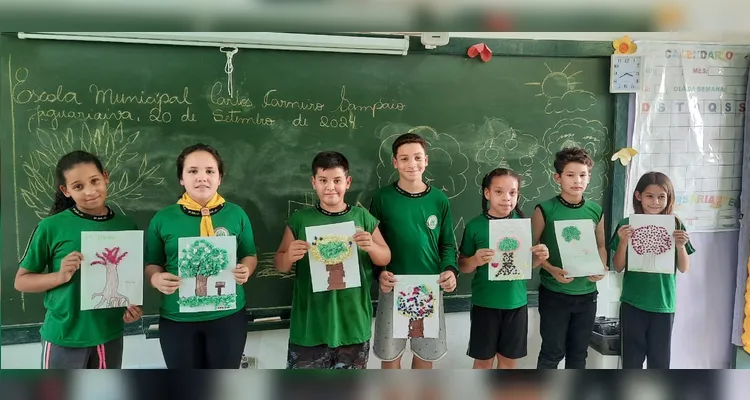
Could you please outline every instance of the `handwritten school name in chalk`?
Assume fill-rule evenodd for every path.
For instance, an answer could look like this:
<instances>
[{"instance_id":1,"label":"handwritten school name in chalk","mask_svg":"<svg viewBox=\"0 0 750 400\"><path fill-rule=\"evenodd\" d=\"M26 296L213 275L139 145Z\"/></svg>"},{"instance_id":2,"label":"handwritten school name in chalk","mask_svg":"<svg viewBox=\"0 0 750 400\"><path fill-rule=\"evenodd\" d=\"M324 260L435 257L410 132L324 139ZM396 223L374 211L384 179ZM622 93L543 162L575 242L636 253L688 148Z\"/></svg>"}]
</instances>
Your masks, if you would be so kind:
<instances>
[{"instance_id":1,"label":"handwritten school name in chalk","mask_svg":"<svg viewBox=\"0 0 750 400\"><path fill-rule=\"evenodd\" d=\"M406 104L395 100L385 102L379 99L373 103L356 103L347 96L346 85L342 86L335 106L327 106L325 102L310 98L304 99L295 98L275 88L269 89L256 101L240 91L236 91L232 97L224 92L223 82L216 82L212 85L209 95L209 101L212 108L212 114L214 122L225 123L263 125L274 125L278 118L267 113L277 110L295 110L300 112L290 121L293 126L302 127L310 126L309 118L317 118L317 125L322 128L342 128L357 129L357 114L366 113L375 118L379 112L388 111L402 111L406 108ZM310 115L324 112L328 115Z\"/></svg>"}]
</instances>

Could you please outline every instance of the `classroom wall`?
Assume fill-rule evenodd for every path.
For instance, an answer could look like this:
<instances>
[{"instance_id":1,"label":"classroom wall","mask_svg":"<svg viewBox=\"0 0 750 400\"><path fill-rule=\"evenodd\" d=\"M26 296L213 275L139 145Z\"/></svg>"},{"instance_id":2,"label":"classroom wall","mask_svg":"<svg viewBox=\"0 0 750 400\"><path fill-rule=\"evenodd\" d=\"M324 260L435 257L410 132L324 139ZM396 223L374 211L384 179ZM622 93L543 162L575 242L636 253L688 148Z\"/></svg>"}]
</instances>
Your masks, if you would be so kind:
<instances>
[{"instance_id":1,"label":"classroom wall","mask_svg":"<svg viewBox=\"0 0 750 400\"><path fill-rule=\"evenodd\" d=\"M733 292L734 281L726 282L720 276L735 268L736 263L723 269L721 274L693 273L680 278L678 285L678 316L676 317L673 352L676 346L679 353L674 356L672 368L727 368L734 354L730 351L729 338L712 336L700 333L706 328L705 319L707 315L719 315L718 324L725 324L724 310L728 316L728 329L731 329L731 305L724 309L711 308L702 302L708 301L712 304L723 304L724 298L717 299L715 293ZM284 368L288 330L249 332L245 355L256 358L260 368ZM471 368L472 360L465 355L470 325L468 313L447 313L447 320L449 355L434 365L440 369ZM143 335L126 337L124 368L160 368L164 365L157 339L147 340ZM614 40L626 33L588 33L584 32L546 33L491 33L453 32L452 37L477 37L582 40ZM750 34L736 34L714 33L707 34L687 33L657 33L630 33L633 40L679 40L750 44ZM38 368L41 354L40 344L3 346L1 368ZM599 282L598 315L611 317L618 316L620 275L614 275ZM531 368L535 366L541 340L538 327L538 314L534 308L529 314L529 356L519 362L520 368ZM602 361L590 351L589 368L596 368ZM706 256L713 253L709 246L700 248ZM378 361L371 355L370 366L376 368ZM736 254L736 244L729 244L725 250L731 252L732 245ZM694 262L692 269L701 268L701 262ZM410 355L406 354L404 364L410 360ZM707 278L711 284L702 279Z\"/></svg>"}]
</instances>

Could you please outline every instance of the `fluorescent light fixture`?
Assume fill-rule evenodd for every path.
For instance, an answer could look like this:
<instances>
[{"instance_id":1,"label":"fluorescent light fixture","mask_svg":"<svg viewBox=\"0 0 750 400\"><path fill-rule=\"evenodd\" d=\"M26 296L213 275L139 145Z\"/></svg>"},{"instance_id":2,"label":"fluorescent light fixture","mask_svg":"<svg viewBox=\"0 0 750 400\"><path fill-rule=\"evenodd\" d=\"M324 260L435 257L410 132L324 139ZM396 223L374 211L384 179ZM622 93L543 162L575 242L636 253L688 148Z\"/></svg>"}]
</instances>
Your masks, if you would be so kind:
<instances>
[{"instance_id":1,"label":"fluorescent light fixture","mask_svg":"<svg viewBox=\"0 0 750 400\"><path fill-rule=\"evenodd\" d=\"M22 39L36 39L105 42L216 47L230 47L254 49L355 53L397 55L407 55L409 46L409 37L405 36L391 38L308 34L265 32L19 32L18 37Z\"/></svg>"}]
</instances>

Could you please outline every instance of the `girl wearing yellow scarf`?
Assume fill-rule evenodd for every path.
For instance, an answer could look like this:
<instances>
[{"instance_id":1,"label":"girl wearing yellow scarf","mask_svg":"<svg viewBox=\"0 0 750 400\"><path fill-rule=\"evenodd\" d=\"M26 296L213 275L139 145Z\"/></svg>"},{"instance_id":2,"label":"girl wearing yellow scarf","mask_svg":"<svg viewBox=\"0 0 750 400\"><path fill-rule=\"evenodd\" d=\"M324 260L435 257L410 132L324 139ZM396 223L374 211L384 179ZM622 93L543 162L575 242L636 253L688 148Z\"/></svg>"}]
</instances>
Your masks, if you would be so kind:
<instances>
[{"instance_id":1,"label":"girl wearing yellow scarf","mask_svg":"<svg viewBox=\"0 0 750 400\"><path fill-rule=\"evenodd\" d=\"M147 234L146 253L146 277L153 287L163 294L160 310L159 338L167 368L171 369L212 368L239 368L247 334L247 321L245 292L243 286L257 265L256 249L251 225L246 213L238 205L228 202L217 192L222 180L224 168L219 152L202 143L184 149L177 160L177 171L180 183L186 191L176 203L158 212L152 220ZM180 288L181 279L178 275L179 239L199 236L236 236L238 264L233 271L236 283L236 294L223 296L234 296L235 307L214 305L204 307L203 300L222 300L221 288L217 286L215 295L207 296L207 276L186 279L195 279L196 283ZM190 312L181 311L180 304L189 300L201 303L190 303Z\"/></svg>"}]
</instances>

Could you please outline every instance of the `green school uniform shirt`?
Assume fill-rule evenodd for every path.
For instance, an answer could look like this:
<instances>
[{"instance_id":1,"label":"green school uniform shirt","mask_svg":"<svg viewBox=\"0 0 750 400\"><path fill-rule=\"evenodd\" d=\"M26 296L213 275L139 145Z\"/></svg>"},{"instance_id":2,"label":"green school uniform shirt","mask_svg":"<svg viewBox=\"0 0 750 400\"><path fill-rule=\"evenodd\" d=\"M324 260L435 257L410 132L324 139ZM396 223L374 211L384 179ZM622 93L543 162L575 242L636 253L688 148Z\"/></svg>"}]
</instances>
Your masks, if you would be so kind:
<instances>
[{"instance_id":1,"label":"green school uniform shirt","mask_svg":"<svg viewBox=\"0 0 750 400\"><path fill-rule=\"evenodd\" d=\"M181 237L200 237L201 212L192 211L178 204L174 204L163 209L156 214L151 221L147 234L145 257L146 265L153 264L164 267L166 272L179 276L178 265L178 242ZM211 210L212 223L216 236L237 236L237 263L243 258L256 255L256 249L252 227L247 215L241 207L233 203L226 203ZM179 290L169 295L161 294L160 316L170 320L180 322L194 322L214 320L234 314L237 310L244 309L246 302L244 287L236 283L236 307L232 309L189 313L181 313L178 301L180 296Z\"/></svg>"},{"instance_id":2,"label":"green school uniform shirt","mask_svg":"<svg viewBox=\"0 0 750 400\"><path fill-rule=\"evenodd\" d=\"M47 311L40 332L43 340L60 346L77 348L97 346L123 336L125 307L80 311L81 281L80 271L74 274L69 282L47 291L44 296L44 305ZM84 213L74 207L54 215L42 219L32 233L19 266L33 273L52 273L60 271L61 260L74 251L81 252L81 231L110 231L137 230L137 224L129 217L114 213L111 209L106 216L95 216ZM86 259L81 268L85 268Z\"/></svg>"},{"instance_id":3,"label":"green school uniform shirt","mask_svg":"<svg viewBox=\"0 0 750 400\"><path fill-rule=\"evenodd\" d=\"M631 305L642 310L657 313L675 313L676 295L677 249L675 249L675 274L664 274L640 272L632 272L627 270L627 252L626 256L626 268L624 272L620 301ZM629 224L629 218L624 218L619 222L610 242L610 249L616 251L619 244L619 237L616 232L621 226ZM688 256L696 251L689 240L685 246ZM680 230L686 230L684 225L680 220L679 224Z\"/></svg>"},{"instance_id":4,"label":"green school uniform shirt","mask_svg":"<svg viewBox=\"0 0 750 400\"><path fill-rule=\"evenodd\" d=\"M380 230L391 251L391 260L386 269L394 274L409 274L420 275L439 274L450 268L456 271L457 260L456 247L450 203L446 195L441 191L428 186L424 192L413 194L405 191L395 183L380 189L373 198L370 208L372 215L380 221Z\"/></svg>"},{"instance_id":5,"label":"green school uniform shirt","mask_svg":"<svg viewBox=\"0 0 750 400\"><path fill-rule=\"evenodd\" d=\"M371 286L372 282L372 263L368 254L359 248L358 253L361 283L359 287L313 293L309 258L307 254L296 262L296 267L290 323L290 343L301 346L313 346L326 345L331 348L367 342L371 338L372 312ZM295 239L307 241L305 228L309 227L353 221L355 226L373 234L379 223L365 208L348 206L345 211L338 213L329 213L318 206L297 211L288 219L288 225Z\"/></svg>"},{"instance_id":6,"label":"green school uniform shirt","mask_svg":"<svg viewBox=\"0 0 750 400\"><path fill-rule=\"evenodd\" d=\"M599 205L591 201L583 200L580 204L573 205L564 201L559 195L537 205L544 217L545 226L540 239L540 243L545 244L549 250L549 263L556 267L563 268L554 225L554 221L591 219L596 227L603 215L603 210ZM540 272L540 283L548 290L564 294L577 295L592 293L597 290L596 283L589 281L587 277L575 277L573 281L566 284L558 282L550 273L542 268Z\"/></svg>"},{"instance_id":7,"label":"green school uniform shirt","mask_svg":"<svg viewBox=\"0 0 750 400\"><path fill-rule=\"evenodd\" d=\"M488 276L488 264L483 264L475 270L472 282L472 304L488 308L508 310L522 307L528 303L526 287L526 280L500 281L489 281ZM460 255L471 258L477 250L489 248L489 219L498 219L486 213L483 213L473 219L466 225L460 247ZM514 211L509 217L514 219L519 218Z\"/></svg>"}]
</instances>

